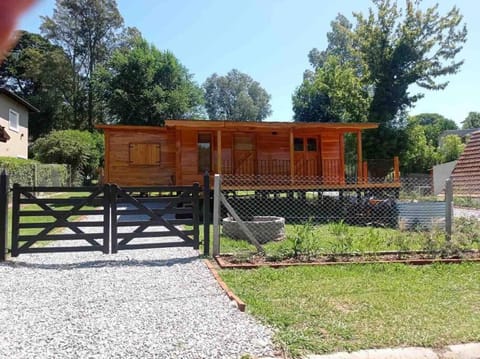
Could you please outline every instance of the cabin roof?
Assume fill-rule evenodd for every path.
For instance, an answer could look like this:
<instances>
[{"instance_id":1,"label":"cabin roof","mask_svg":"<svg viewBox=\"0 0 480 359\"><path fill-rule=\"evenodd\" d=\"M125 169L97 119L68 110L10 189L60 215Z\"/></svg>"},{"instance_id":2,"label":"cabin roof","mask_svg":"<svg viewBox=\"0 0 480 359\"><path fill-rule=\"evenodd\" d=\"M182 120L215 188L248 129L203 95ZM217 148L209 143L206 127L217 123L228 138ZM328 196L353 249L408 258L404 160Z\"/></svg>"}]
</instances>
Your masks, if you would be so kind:
<instances>
[{"instance_id":1,"label":"cabin roof","mask_svg":"<svg viewBox=\"0 0 480 359\"><path fill-rule=\"evenodd\" d=\"M480 168L479 164L480 160L480 131L476 132L472 133L471 137L464 150L457 162L451 176L452 177L454 186L456 190L465 191L470 194L480 195Z\"/></svg>"},{"instance_id":2,"label":"cabin roof","mask_svg":"<svg viewBox=\"0 0 480 359\"><path fill-rule=\"evenodd\" d=\"M380 126L376 123L332 123L310 122L256 122L234 121L204 120L166 120L164 126L147 126L125 125L96 125L97 128L107 130L131 130L154 131L163 131L167 128L195 128L199 130L219 130L223 129L227 130L262 131L260 130L269 131L288 130L292 129L301 130L318 130L322 129L341 130L345 132L354 132L369 129L374 129Z\"/></svg>"}]
</instances>

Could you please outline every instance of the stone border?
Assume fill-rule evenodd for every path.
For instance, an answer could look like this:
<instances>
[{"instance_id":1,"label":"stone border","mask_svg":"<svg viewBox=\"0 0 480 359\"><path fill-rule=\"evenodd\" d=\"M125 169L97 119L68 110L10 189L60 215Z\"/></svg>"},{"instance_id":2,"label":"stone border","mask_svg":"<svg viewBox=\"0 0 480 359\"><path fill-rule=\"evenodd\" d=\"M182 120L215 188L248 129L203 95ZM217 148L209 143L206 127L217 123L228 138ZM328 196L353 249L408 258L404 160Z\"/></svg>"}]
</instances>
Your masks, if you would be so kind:
<instances>
[{"instance_id":1,"label":"stone border","mask_svg":"<svg viewBox=\"0 0 480 359\"><path fill-rule=\"evenodd\" d=\"M245 312L246 305L241 299L234 294L223 280L222 280L215 267L214 264L212 264L210 260L206 259L204 261L207 267L211 272L214 277L224 292L225 292L229 299L235 302L237 307L241 312Z\"/></svg>"}]
</instances>

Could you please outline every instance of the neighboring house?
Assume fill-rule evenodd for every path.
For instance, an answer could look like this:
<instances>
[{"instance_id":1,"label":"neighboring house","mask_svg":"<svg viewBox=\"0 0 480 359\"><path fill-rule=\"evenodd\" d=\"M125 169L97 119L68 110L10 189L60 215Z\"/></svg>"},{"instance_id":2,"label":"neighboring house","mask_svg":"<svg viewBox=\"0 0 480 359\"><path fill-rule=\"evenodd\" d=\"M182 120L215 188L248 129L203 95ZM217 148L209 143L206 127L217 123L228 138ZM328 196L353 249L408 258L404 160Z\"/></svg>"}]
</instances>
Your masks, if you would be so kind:
<instances>
[{"instance_id":1,"label":"neighboring house","mask_svg":"<svg viewBox=\"0 0 480 359\"><path fill-rule=\"evenodd\" d=\"M451 135L455 135L459 136L462 140L463 144L467 142L469 137L472 133L480 130L480 128L473 128L471 129L466 129L450 130L446 130L441 133L439 137L439 146L441 146L443 142L443 138L446 136Z\"/></svg>"},{"instance_id":2,"label":"neighboring house","mask_svg":"<svg viewBox=\"0 0 480 359\"><path fill-rule=\"evenodd\" d=\"M28 121L30 112L39 112L39 110L14 93L4 88L0 88L0 156L9 157L28 158Z\"/></svg>"},{"instance_id":3,"label":"neighboring house","mask_svg":"<svg viewBox=\"0 0 480 359\"><path fill-rule=\"evenodd\" d=\"M453 181L454 191L458 193L463 193L476 196L480 195L480 131L472 133L468 142L453 171L451 176Z\"/></svg>"}]
</instances>

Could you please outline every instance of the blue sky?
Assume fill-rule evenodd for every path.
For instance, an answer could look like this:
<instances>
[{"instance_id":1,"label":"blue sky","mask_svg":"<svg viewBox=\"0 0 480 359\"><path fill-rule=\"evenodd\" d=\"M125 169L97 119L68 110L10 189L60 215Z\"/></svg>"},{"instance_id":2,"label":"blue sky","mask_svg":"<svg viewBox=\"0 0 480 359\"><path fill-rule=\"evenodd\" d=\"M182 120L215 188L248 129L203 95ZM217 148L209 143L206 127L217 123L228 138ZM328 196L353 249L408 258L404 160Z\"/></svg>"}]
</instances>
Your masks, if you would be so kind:
<instances>
[{"instance_id":1,"label":"blue sky","mask_svg":"<svg viewBox=\"0 0 480 359\"><path fill-rule=\"evenodd\" d=\"M145 38L162 50L170 50L189 69L197 83L202 84L206 78L215 72L222 75L235 68L248 74L262 85L271 96L272 114L268 120L289 121L293 117L291 97L296 87L300 85L304 70L309 68L307 54L314 47L324 49L327 43L326 34L330 29L330 23L339 12L352 19L352 12L366 12L372 2L365 0L339 0L333 1L303 0L116 0L126 25L138 27ZM425 92L424 96L409 113L437 112L459 123L472 111L480 111L477 95L480 73L477 67L480 62L480 22L477 17L480 12L480 2L472 0L441 0L440 11L442 15L454 5L460 8L469 31L467 42L459 57L466 61L459 74L447 77L450 83L446 90ZM37 0L37 4L22 18L18 27L33 32L39 32L40 15L52 16L55 0ZM433 5L435 1L425 0L423 6Z\"/></svg>"}]
</instances>

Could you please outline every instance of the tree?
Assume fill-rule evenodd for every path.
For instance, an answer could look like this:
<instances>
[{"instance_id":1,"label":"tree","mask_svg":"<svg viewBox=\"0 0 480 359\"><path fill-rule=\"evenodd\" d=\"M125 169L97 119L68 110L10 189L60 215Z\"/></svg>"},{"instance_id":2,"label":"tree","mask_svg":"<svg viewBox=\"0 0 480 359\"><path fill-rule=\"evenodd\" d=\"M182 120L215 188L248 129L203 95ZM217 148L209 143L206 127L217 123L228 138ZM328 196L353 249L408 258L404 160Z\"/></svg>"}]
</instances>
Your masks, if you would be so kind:
<instances>
[{"instance_id":1,"label":"tree","mask_svg":"<svg viewBox=\"0 0 480 359\"><path fill-rule=\"evenodd\" d=\"M438 161L438 155L436 151L436 147L429 142L425 133L424 127L413 121L410 122L406 129L407 141L406 151L402 155L401 160L402 172L407 173L427 173Z\"/></svg>"},{"instance_id":2,"label":"tree","mask_svg":"<svg viewBox=\"0 0 480 359\"><path fill-rule=\"evenodd\" d=\"M28 101L40 110L40 113L31 113L29 119L29 135L34 139L54 129L64 129L70 127L71 117L70 106L72 87L68 70L69 59L61 48L52 44L40 35L27 32L23 32L19 41L6 59L0 66L0 86L6 87Z\"/></svg>"},{"instance_id":3,"label":"tree","mask_svg":"<svg viewBox=\"0 0 480 359\"><path fill-rule=\"evenodd\" d=\"M224 119L238 121L253 121L260 122L271 114L270 99L270 95L262 88L258 82L253 80L250 76L234 69L225 76L220 76L215 73L207 78L203 86L205 93L205 106L210 119Z\"/></svg>"},{"instance_id":4,"label":"tree","mask_svg":"<svg viewBox=\"0 0 480 359\"><path fill-rule=\"evenodd\" d=\"M469 113L465 120L463 121L462 122L462 128L465 129L480 128L480 113L478 112L469 112Z\"/></svg>"},{"instance_id":5,"label":"tree","mask_svg":"<svg viewBox=\"0 0 480 359\"><path fill-rule=\"evenodd\" d=\"M60 131L53 131L47 135L36 140L32 146L31 152L33 153L34 159L44 163L52 163L67 164L71 166L73 177L76 183L82 183L88 177L92 178L100 164L103 156L103 136L97 132L92 133L87 131L73 130L64 130Z\"/></svg>"},{"instance_id":6,"label":"tree","mask_svg":"<svg viewBox=\"0 0 480 359\"><path fill-rule=\"evenodd\" d=\"M364 144L366 155L371 158L390 157L405 150L406 141L398 141L398 133L405 130L406 122L406 110L422 97L422 93L411 95L408 90L410 85L415 84L424 89L431 90L442 90L448 85L447 81L436 81L447 75L454 74L459 71L463 62L455 60L466 39L467 31L462 22L462 16L455 6L445 15L439 15L438 5L422 10L420 0L407 0L405 9L398 8L397 2L389 0L373 0L375 11L371 7L366 17L360 13L354 13L355 24L351 25L346 18L339 16L332 24L332 31L328 36L329 42L326 50L322 52L315 49L311 51L309 56L315 71L324 66L329 55L341 56L341 64L348 63L356 69L355 73L371 97L367 119L380 124L379 130L366 133Z\"/></svg>"},{"instance_id":7,"label":"tree","mask_svg":"<svg viewBox=\"0 0 480 359\"><path fill-rule=\"evenodd\" d=\"M442 132L449 130L455 130L459 128L454 121L446 118L439 114L435 113L423 113L409 118L409 123L414 123L423 127L427 142L428 143L436 148L439 146L439 138Z\"/></svg>"},{"instance_id":8,"label":"tree","mask_svg":"<svg viewBox=\"0 0 480 359\"><path fill-rule=\"evenodd\" d=\"M105 67L99 69L97 76L101 91L108 108L109 122L114 122L122 124L149 125L163 125L165 119L170 118L174 119L190 117L202 103L202 90L192 81L192 76L172 53L159 51L154 45L150 45L143 38L138 38L130 45L116 50L111 59Z\"/></svg>"},{"instance_id":9,"label":"tree","mask_svg":"<svg viewBox=\"0 0 480 359\"><path fill-rule=\"evenodd\" d=\"M95 118L94 110L95 106L93 83L93 75L97 65L104 63L115 46L119 32L123 24L123 19L120 14L115 0L56 0L56 6L52 17L42 17L43 21L41 28L42 33L55 44L61 46L69 56L71 73L75 89L73 105L74 118L76 123L80 123L86 119L86 128L93 129Z\"/></svg>"},{"instance_id":10,"label":"tree","mask_svg":"<svg viewBox=\"0 0 480 359\"><path fill-rule=\"evenodd\" d=\"M463 152L465 148L465 144L462 143L460 136L456 135L446 135L442 140L442 142L439 148L439 153L442 163L457 160Z\"/></svg>"},{"instance_id":11,"label":"tree","mask_svg":"<svg viewBox=\"0 0 480 359\"><path fill-rule=\"evenodd\" d=\"M334 55L328 55L322 60L322 65L317 68L314 73L307 73L302 84L295 92L292 98L293 102L294 120L304 122L312 121L327 122L366 122L370 100L368 93L356 73L356 69L350 61L345 62L341 62L340 58ZM315 61L320 61L319 57Z\"/></svg>"}]
</instances>

